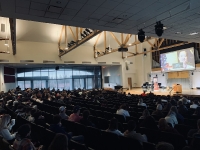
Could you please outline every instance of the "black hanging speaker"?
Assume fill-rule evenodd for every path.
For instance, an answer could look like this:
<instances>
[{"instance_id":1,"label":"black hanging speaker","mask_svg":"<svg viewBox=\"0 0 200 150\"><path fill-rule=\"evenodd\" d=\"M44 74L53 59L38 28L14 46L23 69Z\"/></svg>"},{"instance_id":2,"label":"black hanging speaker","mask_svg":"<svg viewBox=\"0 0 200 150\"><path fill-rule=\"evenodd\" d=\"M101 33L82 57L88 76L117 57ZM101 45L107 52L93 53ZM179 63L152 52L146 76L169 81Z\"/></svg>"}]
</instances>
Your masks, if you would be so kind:
<instances>
[{"instance_id":1,"label":"black hanging speaker","mask_svg":"<svg viewBox=\"0 0 200 150\"><path fill-rule=\"evenodd\" d=\"M59 70L59 66L57 66L56 65L55 70Z\"/></svg>"}]
</instances>

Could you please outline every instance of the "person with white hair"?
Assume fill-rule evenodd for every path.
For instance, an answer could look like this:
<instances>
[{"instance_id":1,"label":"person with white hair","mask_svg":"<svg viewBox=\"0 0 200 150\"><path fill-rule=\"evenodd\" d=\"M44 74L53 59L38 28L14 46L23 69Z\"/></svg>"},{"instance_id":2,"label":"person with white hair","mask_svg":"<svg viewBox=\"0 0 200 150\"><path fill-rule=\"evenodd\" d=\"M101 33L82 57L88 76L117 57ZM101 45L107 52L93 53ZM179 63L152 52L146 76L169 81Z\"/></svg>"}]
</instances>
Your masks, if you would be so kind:
<instances>
[{"instance_id":1,"label":"person with white hair","mask_svg":"<svg viewBox=\"0 0 200 150\"><path fill-rule=\"evenodd\" d=\"M162 113L162 109L163 109L161 104L158 104L155 111L151 114L154 115L162 117L165 115Z\"/></svg>"}]
</instances>

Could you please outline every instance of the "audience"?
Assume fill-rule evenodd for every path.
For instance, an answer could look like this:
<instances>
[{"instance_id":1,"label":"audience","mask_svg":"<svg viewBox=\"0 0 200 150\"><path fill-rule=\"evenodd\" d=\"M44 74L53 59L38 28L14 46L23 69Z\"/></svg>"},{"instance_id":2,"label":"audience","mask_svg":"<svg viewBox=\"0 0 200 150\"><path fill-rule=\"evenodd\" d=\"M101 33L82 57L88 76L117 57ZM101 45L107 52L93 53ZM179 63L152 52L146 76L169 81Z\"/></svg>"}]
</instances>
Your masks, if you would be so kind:
<instances>
[{"instance_id":1,"label":"audience","mask_svg":"<svg viewBox=\"0 0 200 150\"><path fill-rule=\"evenodd\" d=\"M60 115L62 119L66 119L67 120L69 118L67 114L66 113L66 107L62 106L59 108L59 113L60 111L59 115Z\"/></svg>"},{"instance_id":2,"label":"audience","mask_svg":"<svg viewBox=\"0 0 200 150\"><path fill-rule=\"evenodd\" d=\"M13 144L13 148L16 150L36 150L35 146L33 144L30 139L31 129L31 128L28 124L24 124L26 125L21 125L23 126L19 127L16 137L16 138Z\"/></svg>"},{"instance_id":3,"label":"audience","mask_svg":"<svg viewBox=\"0 0 200 150\"><path fill-rule=\"evenodd\" d=\"M150 114L148 110L146 108L142 113L142 117L141 115L139 119L145 119L146 117L150 116Z\"/></svg>"},{"instance_id":4,"label":"audience","mask_svg":"<svg viewBox=\"0 0 200 150\"><path fill-rule=\"evenodd\" d=\"M80 121L80 123L86 126L93 126L94 128L94 124L89 120L90 111L88 110L84 110L83 113L83 117Z\"/></svg>"},{"instance_id":5,"label":"audience","mask_svg":"<svg viewBox=\"0 0 200 150\"><path fill-rule=\"evenodd\" d=\"M7 114L4 114L0 120L0 135L5 139L9 141L13 140L15 138L16 134L17 133L11 134L10 132L12 128L15 124L15 120L13 118L11 121L11 116Z\"/></svg>"},{"instance_id":6,"label":"audience","mask_svg":"<svg viewBox=\"0 0 200 150\"><path fill-rule=\"evenodd\" d=\"M73 114L70 115L68 120L70 121L79 122L81 122L79 121L83 118L80 116L79 117L80 111L80 107L79 106L75 106L73 110Z\"/></svg>"},{"instance_id":7,"label":"audience","mask_svg":"<svg viewBox=\"0 0 200 150\"><path fill-rule=\"evenodd\" d=\"M174 106L172 106L168 114L165 118L166 122L172 124L170 125L174 128L175 125L178 124L177 117L176 116L176 112L174 110L177 108Z\"/></svg>"},{"instance_id":8,"label":"audience","mask_svg":"<svg viewBox=\"0 0 200 150\"><path fill-rule=\"evenodd\" d=\"M147 106L144 102L143 104L143 99L139 99L138 106L143 106L147 107Z\"/></svg>"},{"instance_id":9,"label":"audience","mask_svg":"<svg viewBox=\"0 0 200 150\"><path fill-rule=\"evenodd\" d=\"M126 110L128 109L126 104L122 104L118 110L117 110L116 114L123 115L125 117L129 116L127 117L131 116L130 115L128 111Z\"/></svg>"},{"instance_id":10,"label":"audience","mask_svg":"<svg viewBox=\"0 0 200 150\"><path fill-rule=\"evenodd\" d=\"M151 116L147 116L149 117L146 117L143 121L140 126L143 127L144 127L149 129L158 130L158 128L157 123L156 123L154 118Z\"/></svg>"},{"instance_id":11,"label":"audience","mask_svg":"<svg viewBox=\"0 0 200 150\"><path fill-rule=\"evenodd\" d=\"M49 150L68 150L68 139L66 135L65 134L57 133L50 145L48 149Z\"/></svg>"},{"instance_id":12,"label":"audience","mask_svg":"<svg viewBox=\"0 0 200 150\"><path fill-rule=\"evenodd\" d=\"M154 115L162 117L165 115L162 113L162 105L160 104L158 104L155 111L151 114Z\"/></svg>"},{"instance_id":13,"label":"audience","mask_svg":"<svg viewBox=\"0 0 200 150\"><path fill-rule=\"evenodd\" d=\"M196 100L194 100L192 105L190 105L190 108L196 109L198 106L198 101Z\"/></svg>"},{"instance_id":14,"label":"audience","mask_svg":"<svg viewBox=\"0 0 200 150\"><path fill-rule=\"evenodd\" d=\"M163 118L162 117L159 121L158 127L159 125L159 130L162 131L174 133L179 134L177 130L169 126L165 119Z\"/></svg>"},{"instance_id":15,"label":"audience","mask_svg":"<svg viewBox=\"0 0 200 150\"><path fill-rule=\"evenodd\" d=\"M163 109L163 111L168 111L166 112L170 111L170 110L172 106L170 102L168 102Z\"/></svg>"},{"instance_id":16,"label":"audience","mask_svg":"<svg viewBox=\"0 0 200 150\"><path fill-rule=\"evenodd\" d=\"M140 133L136 133L135 128L136 128L136 124L135 121L131 120L128 122L128 129L124 132L124 136L127 137L135 139L142 143L143 142L147 142L147 138L146 135L141 135Z\"/></svg>"},{"instance_id":17,"label":"audience","mask_svg":"<svg viewBox=\"0 0 200 150\"><path fill-rule=\"evenodd\" d=\"M109 132L122 136L125 134L121 133L122 132L118 130L118 120L115 118L114 118L110 120L109 128L105 131Z\"/></svg>"}]
</instances>

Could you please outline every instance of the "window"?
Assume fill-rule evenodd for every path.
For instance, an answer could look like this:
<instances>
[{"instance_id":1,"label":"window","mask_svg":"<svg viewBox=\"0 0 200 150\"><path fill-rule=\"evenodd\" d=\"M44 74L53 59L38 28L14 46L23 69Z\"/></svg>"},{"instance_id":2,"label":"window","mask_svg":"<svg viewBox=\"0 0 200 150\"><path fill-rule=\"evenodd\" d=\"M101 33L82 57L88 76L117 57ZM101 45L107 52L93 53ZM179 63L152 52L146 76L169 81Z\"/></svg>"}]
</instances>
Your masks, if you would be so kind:
<instances>
[{"instance_id":1,"label":"window","mask_svg":"<svg viewBox=\"0 0 200 150\"><path fill-rule=\"evenodd\" d=\"M97 66L68 66L66 67L67 68L63 67L58 70L55 70L55 67L49 68L21 68L17 69L17 82L22 89L31 87L34 88L39 88L39 89L43 88L47 88L54 89L52 88L63 90L61 89L71 90L80 88L83 89L101 88L101 67Z\"/></svg>"},{"instance_id":2,"label":"window","mask_svg":"<svg viewBox=\"0 0 200 150\"><path fill-rule=\"evenodd\" d=\"M24 90L24 81L19 81L17 82L18 86L22 89L20 90Z\"/></svg>"}]
</instances>

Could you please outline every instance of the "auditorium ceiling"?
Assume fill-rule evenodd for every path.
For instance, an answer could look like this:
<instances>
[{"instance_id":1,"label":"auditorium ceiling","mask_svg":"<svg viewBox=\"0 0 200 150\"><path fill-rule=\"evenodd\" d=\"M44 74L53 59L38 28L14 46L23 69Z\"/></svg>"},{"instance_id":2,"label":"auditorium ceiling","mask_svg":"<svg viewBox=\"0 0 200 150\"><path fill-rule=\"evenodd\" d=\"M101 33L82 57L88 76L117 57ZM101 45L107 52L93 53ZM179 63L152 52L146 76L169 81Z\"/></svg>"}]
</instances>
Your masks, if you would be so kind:
<instances>
[{"instance_id":1,"label":"auditorium ceiling","mask_svg":"<svg viewBox=\"0 0 200 150\"><path fill-rule=\"evenodd\" d=\"M156 37L154 29L155 24L157 21L161 21L167 29L164 31L163 38L173 39L178 40L196 42L200 42L200 34L190 35L190 34L195 32L200 33L200 5L199 0L14 0L0 0L0 15L4 17L16 18L21 20L17 20L17 40L25 40L45 42L55 42L59 36L60 29L62 24L65 25L109 31L125 33L137 34L138 30L142 28L145 32L147 36ZM41 24L25 21L22 20L26 20L50 23L52 24ZM36 34L36 32L40 32L40 34ZM61 25L55 25L60 23Z\"/></svg>"}]
</instances>

